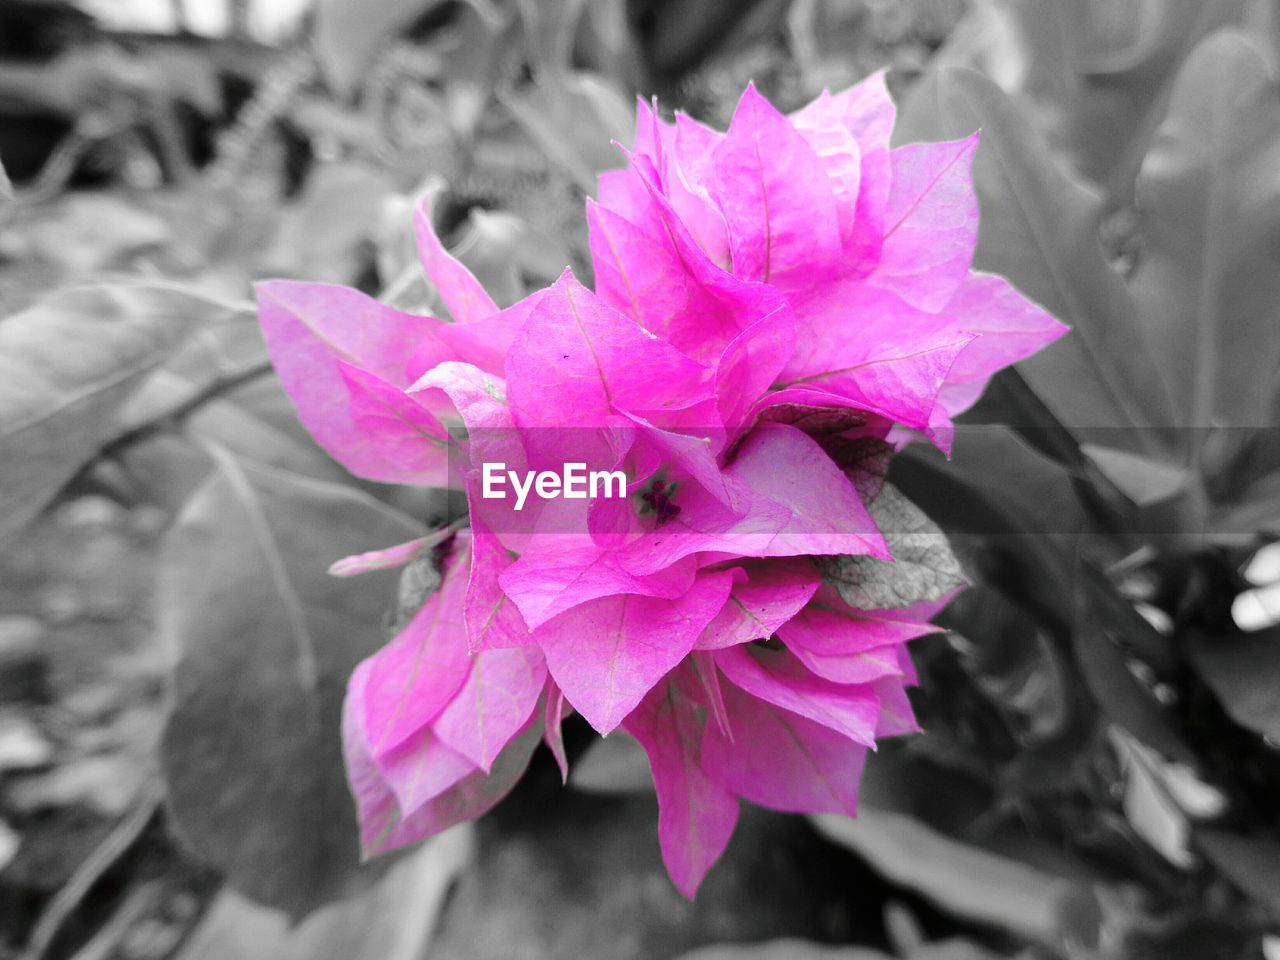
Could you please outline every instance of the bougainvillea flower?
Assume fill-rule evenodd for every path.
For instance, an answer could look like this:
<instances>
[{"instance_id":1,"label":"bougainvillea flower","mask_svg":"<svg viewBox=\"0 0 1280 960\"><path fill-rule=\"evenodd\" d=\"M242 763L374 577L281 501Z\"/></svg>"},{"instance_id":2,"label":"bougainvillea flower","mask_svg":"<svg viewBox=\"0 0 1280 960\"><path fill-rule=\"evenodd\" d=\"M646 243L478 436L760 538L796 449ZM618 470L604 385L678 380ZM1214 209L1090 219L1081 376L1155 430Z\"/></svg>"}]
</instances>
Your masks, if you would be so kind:
<instances>
[{"instance_id":1,"label":"bougainvillea flower","mask_svg":"<svg viewBox=\"0 0 1280 960\"><path fill-rule=\"evenodd\" d=\"M406 315L348 288L286 281L259 285L260 320L281 379L317 442L355 474L375 481L457 486L467 493L470 525L337 563L340 576L432 557L442 583L394 638L353 673L344 710L345 753L367 853L407 844L488 810L519 778L540 738L567 770L560 724L573 711L602 734L625 729L647 752L658 797L660 847L675 884L690 897L733 833L740 798L783 811L853 813L864 755L880 739L917 729L905 691L916 679L906 650L943 598L901 609L857 609L822 579L818 559L849 556L892 572L891 538L871 518L891 440L907 429L946 445L951 415L973 402L992 373L1057 337L1063 329L1001 279L970 272L978 216L968 175L974 140L889 149L894 109L878 76L849 91L823 96L789 119L749 88L723 135L682 116L666 125L642 104L629 168L605 175L587 213L597 289L587 289L570 274L502 311L440 243L425 204L416 221L424 266L451 319ZM570 467L617 480L617 490L570 496ZM559 471L565 482L530 495L533 477ZM495 467L504 484L525 485L520 499L491 490Z\"/></svg>"},{"instance_id":2,"label":"bougainvillea flower","mask_svg":"<svg viewBox=\"0 0 1280 960\"><path fill-rule=\"evenodd\" d=\"M796 342L765 403L791 402L797 394L812 405L853 405L947 444L951 417L972 405L994 373L1052 343L1065 329L1001 278L971 271L979 213L970 170L979 135L960 141L889 147L895 112L880 73L841 94L824 94L788 118L748 86L725 133L715 132L682 115L666 124L642 101L630 167L603 175L599 201L587 211L599 296L648 326L675 325L681 340L691 337L680 282L670 283L660 299L636 296L660 278L687 277L690 241L734 276L770 285L782 295L794 313ZM715 351L725 341L696 320L697 349Z\"/></svg>"}]
</instances>

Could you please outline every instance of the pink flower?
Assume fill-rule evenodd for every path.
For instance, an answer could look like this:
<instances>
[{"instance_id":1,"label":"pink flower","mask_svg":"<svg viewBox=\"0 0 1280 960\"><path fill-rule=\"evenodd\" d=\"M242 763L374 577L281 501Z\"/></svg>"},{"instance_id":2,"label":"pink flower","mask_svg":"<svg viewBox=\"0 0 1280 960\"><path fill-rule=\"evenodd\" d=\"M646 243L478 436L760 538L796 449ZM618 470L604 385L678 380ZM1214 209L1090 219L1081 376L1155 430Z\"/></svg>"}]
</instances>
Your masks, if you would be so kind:
<instances>
[{"instance_id":1,"label":"pink flower","mask_svg":"<svg viewBox=\"0 0 1280 960\"><path fill-rule=\"evenodd\" d=\"M574 710L602 734L623 727L647 750L658 796L661 851L676 885L690 897L730 839L741 797L782 811L854 813L862 761L877 739L917 729L903 688L915 681L905 643L927 632L936 605L897 610L854 610L821 578L812 557L847 555L892 560L859 492L868 485L850 448L886 453L889 431L910 428L945 444L950 415L974 400L991 374L1060 334L1062 328L999 279L969 273L977 219L967 168L973 142L888 149L893 110L878 76L837 97L824 96L788 121L749 88L726 135L681 118L664 126L644 107L631 168L602 177L600 201L587 208L598 291L587 290L570 275L502 311L438 242L425 206L417 219L423 263L454 322L403 314L346 288L277 281L258 286L263 330L282 381L316 440L355 474L378 481L462 486L470 503L470 528L343 561L343 575L436 551L443 582L408 625L352 675L345 708L344 743L366 851L386 851L485 812L517 781L540 737L566 770L560 721ZM580 464L591 472L624 474L626 496L487 498L487 464L522 475Z\"/></svg>"},{"instance_id":2,"label":"pink flower","mask_svg":"<svg viewBox=\"0 0 1280 960\"><path fill-rule=\"evenodd\" d=\"M1002 278L971 271L979 213L969 171L978 138L889 149L895 111L879 73L837 95L825 93L788 118L750 87L743 93L727 133L710 130L681 113L668 125L641 101L630 168L602 176L599 202L587 209L598 294L607 302L696 355L720 346L703 325L689 330L677 286L667 281L663 296L636 296L660 279L682 276L690 241L736 277L768 284L785 298L795 317L795 348L778 374L769 402L799 401L867 410L948 445L951 418L976 402L993 373L1045 347L1066 330Z\"/></svg>"}]
</instances>

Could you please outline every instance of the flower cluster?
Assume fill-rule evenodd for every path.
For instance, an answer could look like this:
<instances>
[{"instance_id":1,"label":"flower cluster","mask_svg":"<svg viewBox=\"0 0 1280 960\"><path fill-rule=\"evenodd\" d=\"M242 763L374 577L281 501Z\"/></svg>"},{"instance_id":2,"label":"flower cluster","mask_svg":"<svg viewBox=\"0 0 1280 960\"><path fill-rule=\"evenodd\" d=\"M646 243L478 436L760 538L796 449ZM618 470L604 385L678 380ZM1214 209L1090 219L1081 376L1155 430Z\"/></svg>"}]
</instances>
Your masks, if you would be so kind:
<instances>
[{"instance_id":1,"label":"flower cluster","mask_svg":"<svg viewBox=\"0 0 1280 960\"><path fill-rule=\"evenodd\" d=\"M903 688L915 681L905 644L930 630L928 608L857 610L821 579L815 556L893 557L868 510L889 451L906 430L948 447L952 415L972 404L994 372L1051 342L1064 329L1000 278L971 272L978 213L969 170L976 139L889 149L895 110L879 75L785 117L749 87L724 134L681 115L668 125L642 103L628 168L605 174L587 212L596 291L566 273L552 286L501 310L434 234L427 204L417 216L422 261L453 322L401 313L348 288L289 282L262 283L258 292L262 325L279 375L315 439L356 475L383 482L462 486L469 497L469 527L348 561L346 571L397 563L433 549L441 562L441 586L389 644L359 666L349 683L344 719L345 753L368 852L394 848L485 812L516 782L541 738L565 768L560 722L574 710L602 735L622 727L645 747L658 796L661 852L677 887L690 897L730 839L741 798L782 811L853 813L864 754L878 739L917 729ZM486 463L517 471L562 470L567 463L626 474L628 496L511 500L481 497L479 479Z\"/></svg>"}]
</instances>

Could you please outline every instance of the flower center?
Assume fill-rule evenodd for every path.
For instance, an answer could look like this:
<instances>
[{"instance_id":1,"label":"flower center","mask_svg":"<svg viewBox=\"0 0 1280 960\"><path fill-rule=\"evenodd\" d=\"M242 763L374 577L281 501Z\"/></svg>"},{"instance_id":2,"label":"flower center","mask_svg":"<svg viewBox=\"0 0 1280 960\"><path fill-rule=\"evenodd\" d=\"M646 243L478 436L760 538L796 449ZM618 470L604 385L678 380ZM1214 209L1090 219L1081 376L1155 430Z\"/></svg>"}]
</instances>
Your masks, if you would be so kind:
<instances>
[{"instance_id":1,"label":"flower center","mask_svg":"<svg viewBox=\"0 0 1280 960\"><path fill-rule=\"evenodd\" d=\"M661 526L681 512L681 506L671 502L679 483L672 483L660 477L654 477L639 494L643 505L638 512L643 515L653 512L656 516L656 525Z\"/></svg>"}]
</instances>

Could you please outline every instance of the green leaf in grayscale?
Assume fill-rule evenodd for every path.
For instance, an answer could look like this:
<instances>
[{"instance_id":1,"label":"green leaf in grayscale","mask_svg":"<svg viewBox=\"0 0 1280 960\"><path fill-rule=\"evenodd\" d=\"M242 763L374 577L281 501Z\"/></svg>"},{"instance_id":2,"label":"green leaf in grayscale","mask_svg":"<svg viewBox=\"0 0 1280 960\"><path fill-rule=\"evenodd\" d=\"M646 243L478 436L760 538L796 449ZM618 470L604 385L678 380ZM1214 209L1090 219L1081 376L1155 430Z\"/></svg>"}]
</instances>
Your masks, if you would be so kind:
<instances>
[{"instance_id":1,"label":"green leaf in grayscale","mask_svg":"<svg viewBox=\"0 0 1280 960\"><path fill-rule=\"evenodd\" d=\"M846 602L859 609L888 609L938 599L968 582L942 531L920 510L891 485L885 484L881 493L870 505L870 512L882 532L894 558L894 563L863 556L821 557L818 564L826 580L833 584Z\"/></svg>"},{"instance_id":2,"label":"green leaf in grayscale","mask_svg":"<svg viewBox=\"0 0 1280 960\"><path fill-rule=\"evenodd\" d=\"M297 917L367 886L379 876L381 867L361 867L355 811L344 773L340 731L341 706L347 681L355 666L384 642L380 625L395 596L395 573L383 571L341 580L325 572L333 560L412 539L424 532L415 522L355 489L249 464L213 447L216 468L168 533L161 559L157 599L158 629L175 651L174 697L160 752L171 812L179 835L198 857L218 867L239 892Z\"/></svg>"},{"instance_id":3,"label":"green leaf in grayscale","mask_svg":"<svg viewBox=\"0 0 1280 960\"><path fill-rule=\"evenodd\" d=\"M77 287L58 292L0 322L0 539L29 523L98 451L126 429L119 413L148 377L196 330L240 311L242 306L223 302L177 286L139 283Z\"/></svg>"}]
</instances>

